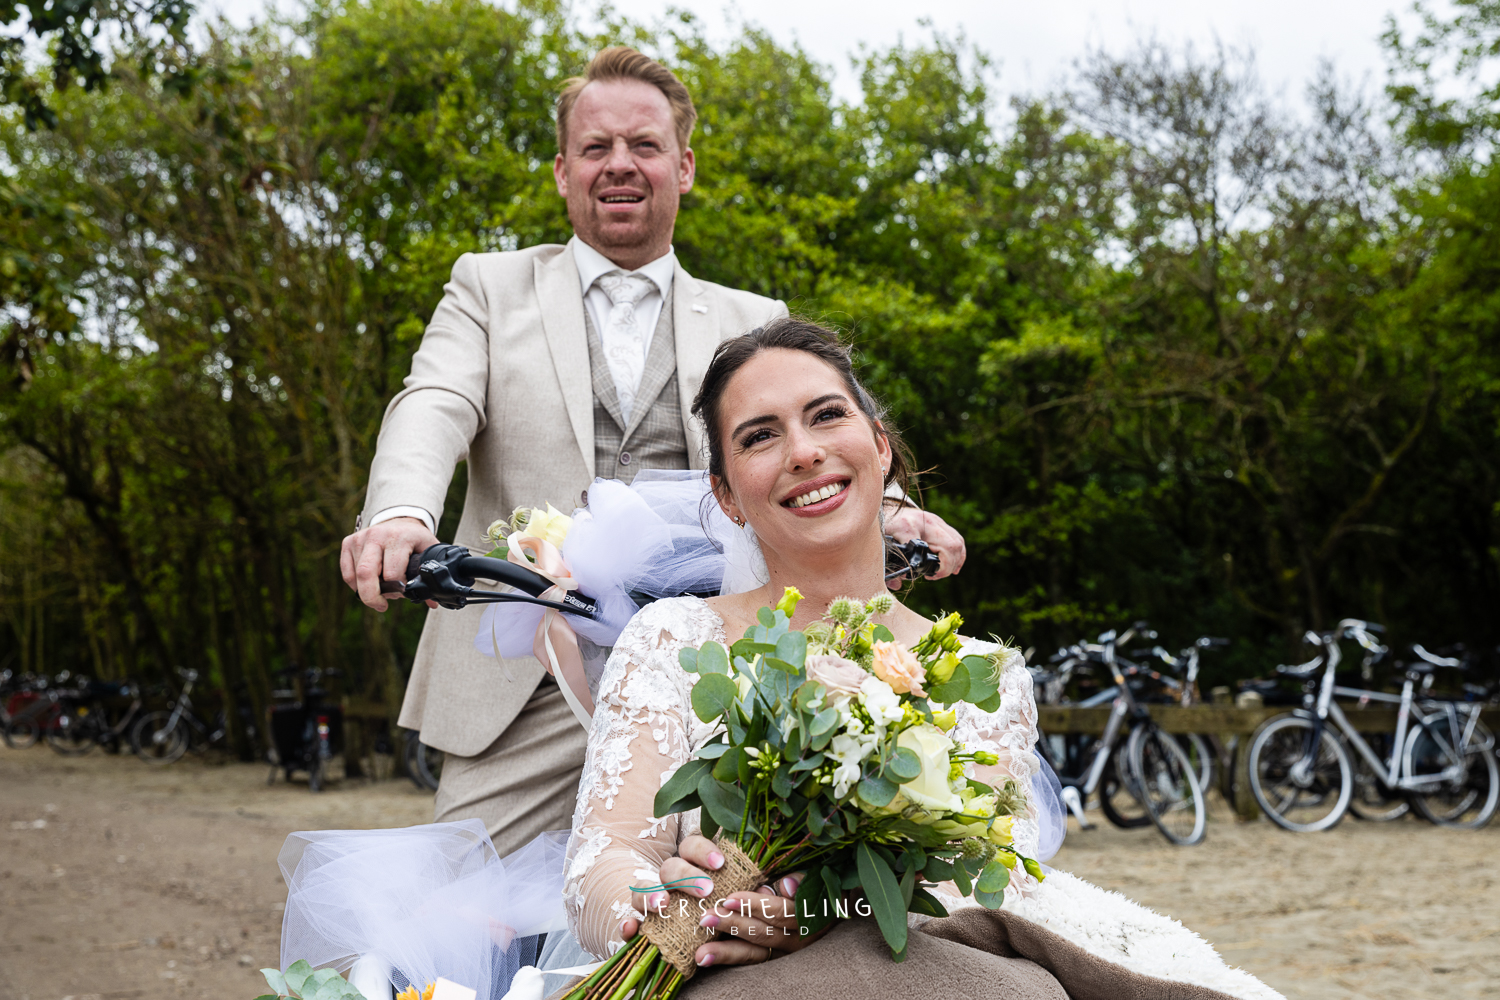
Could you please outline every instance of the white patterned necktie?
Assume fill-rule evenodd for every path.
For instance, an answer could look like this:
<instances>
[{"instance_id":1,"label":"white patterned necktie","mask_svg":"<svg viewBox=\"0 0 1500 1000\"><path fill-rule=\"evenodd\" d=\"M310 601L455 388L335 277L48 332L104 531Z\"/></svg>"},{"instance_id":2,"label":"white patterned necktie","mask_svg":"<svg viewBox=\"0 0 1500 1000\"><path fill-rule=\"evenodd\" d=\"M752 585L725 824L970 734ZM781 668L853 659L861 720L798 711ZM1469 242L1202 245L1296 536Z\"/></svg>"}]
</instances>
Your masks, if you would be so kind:
<instances>
[{"instance_id":1,"label":"white patterned necktie","mask_svg":"<svg viewBox=\"0 0 1500 1000\"><path fill-rule=\"evenodd\" d=\"M600 276L596 282L612 302L612 308L601 337L605 358L616 388L622 419L629 425L634 399L642 380L645 361L646 332L639 321L635 309L636 305L657 286L650 279L640 274L615 270Z\"/></svg>"}]
</instances>

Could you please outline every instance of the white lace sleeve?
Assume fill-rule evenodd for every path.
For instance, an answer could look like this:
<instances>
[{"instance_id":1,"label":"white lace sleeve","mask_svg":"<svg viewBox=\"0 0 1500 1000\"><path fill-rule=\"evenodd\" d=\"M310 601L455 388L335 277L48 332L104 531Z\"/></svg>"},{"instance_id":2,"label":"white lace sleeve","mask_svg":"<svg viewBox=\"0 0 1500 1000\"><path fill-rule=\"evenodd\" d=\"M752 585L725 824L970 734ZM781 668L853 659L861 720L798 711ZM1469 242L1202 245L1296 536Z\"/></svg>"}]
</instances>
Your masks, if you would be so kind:
<instances>
[{"instance_id":1,"label":"white lace sleeve","mask_svg":"<svg viewBox=\"0 0 1500 1000\"><path fill-rule=\"evenodd\" d=\"M676 854L681 838L697 830L697 811L660 819L653 817L653 795L710 732L691 711L690 694L696 676L681 669L677 653L684 647L724 638L721 619L699 598L679 598L652 603L637 614L622 632L601 678L567 855L564 893L570 928L586 950L602 958L621 944L619 924L640 905L630 887L657 884L659 865Z\"/></svg>"},{"instance_id":2,"label":"white lace sleeve","mask_svg":"<svg viewBox=\"0 0 1500 1000\"><path fill-rule=\"evenodd\" d=\"M1040 834L1032 794L1032 777L1039 769L1034 749L1038 740L1038 720L1033 681L1021 653L1009 649L1001 671L999 687L1001 702L997 711L986 713L967 703L957 705L957 721L951 736L973 749L981 749L998 754L997 765L974 767L975 779L997 787L1013 778L1027 796L1027 811L1015 820L1013 832L1015 850L1031 858L1037 854ZM1008 897L1034 889L1036 882L1017 867L1007 891ZM1000 648L997 644L970 639L965 641L962 652L967 655L987 655Z\"/></svg>"}]
</instances>

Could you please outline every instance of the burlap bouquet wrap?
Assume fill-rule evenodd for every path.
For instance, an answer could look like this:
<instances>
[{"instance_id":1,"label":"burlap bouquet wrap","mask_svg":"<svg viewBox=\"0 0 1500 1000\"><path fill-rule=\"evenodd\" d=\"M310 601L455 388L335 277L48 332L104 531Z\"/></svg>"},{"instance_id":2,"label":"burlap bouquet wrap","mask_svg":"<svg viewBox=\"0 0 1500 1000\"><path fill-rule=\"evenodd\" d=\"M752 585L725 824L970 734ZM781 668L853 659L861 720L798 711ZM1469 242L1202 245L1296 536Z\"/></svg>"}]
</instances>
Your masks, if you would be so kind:
<instances>
[{"instance_id":1,"label":"burlap bouquet wrap","mask_svg":"<svg viewBox=\"0 0 1500 1000\"><path fill-rule=\"evenodd\" d=\"M675 890L670 890L668 904L648 912L641 932L682 975L684 980L691 979L696 970L694 955L698 946L712 939L716 932L700 925L701 918L734 892L753 891L765 883L764 875L753 861L732 841L721 834L713 839L725 859L723 867L713 873L713 889L708 897L700 897Z\"/></svg>"}]
</instances>

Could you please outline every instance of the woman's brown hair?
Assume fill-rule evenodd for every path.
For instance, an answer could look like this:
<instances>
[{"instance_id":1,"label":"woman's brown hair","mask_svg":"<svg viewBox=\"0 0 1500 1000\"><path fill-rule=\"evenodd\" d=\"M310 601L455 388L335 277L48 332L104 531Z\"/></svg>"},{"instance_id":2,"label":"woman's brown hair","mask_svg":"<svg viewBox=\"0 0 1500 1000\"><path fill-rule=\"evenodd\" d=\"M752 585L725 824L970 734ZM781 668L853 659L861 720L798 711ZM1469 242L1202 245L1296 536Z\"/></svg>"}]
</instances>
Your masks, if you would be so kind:
<instances>
[{"instance_id":1,"label":"woman's brown hair","mask_svg":"<svg viewBox=\"0 0 1500 1000\"><path fill-rule=\"evenodd\" d=\"M893 457L884 481L886 487L898 485L903 497L909 494L913 479L911 455L883 408L862 385L854 373L850 349L841 343L834 332L809 320L797 317L785 317L721 343L715 353L693 402L691 413L704 423L709 453L708 472L722 482L726 481L720 406L723 393L733 375L754 357L765 350L780 349L803 352L829 365L837 372L861 411L871 422L876 433L886 436Z\"/></svg>"}]
</instances>

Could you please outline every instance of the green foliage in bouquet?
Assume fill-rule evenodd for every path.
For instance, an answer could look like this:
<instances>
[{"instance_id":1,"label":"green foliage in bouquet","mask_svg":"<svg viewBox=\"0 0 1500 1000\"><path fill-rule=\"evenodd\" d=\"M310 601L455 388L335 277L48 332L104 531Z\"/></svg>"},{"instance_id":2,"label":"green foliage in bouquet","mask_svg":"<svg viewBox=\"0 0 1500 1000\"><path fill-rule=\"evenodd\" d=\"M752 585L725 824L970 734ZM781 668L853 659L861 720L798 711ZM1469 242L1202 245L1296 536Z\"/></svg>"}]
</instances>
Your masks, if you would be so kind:
<instances>
[{"instance_id":1,"label":"green foliage in bouquet","mask_svg":"<svg viewBox=\"0 0 1500 1000\"><path fill-rule=\"evenodd\" d=\"M299 960L291 965L284 974L275 968L260 969L273 993L260 996L256 1000L350 1000L365 1000L362 993L346 981L336 970L329 968L314 970L306 960Z\"/></svg>"},{"instance_id":2,"label":"green foliage in bouquet","mask_svg":"<svg viewBox=\"0 0 1500 1000\"><path fill-rule=\"evenodd\" d=\"M996 764L996 755L969 749L949 736L961 701L987 712L999 708L998 676L1007 650L988 656L959 656L958 614L943 617L908 651L871 618L891 609L889 594L863 602L843 598L831 604L828 617L799 632L788 624L801 595L790 587L775 608L760 608L757 623L727 649L714 641L679 653L682 668L697 675L691 703L699 719L723 728L663 785L653 804L658 817L701 807L703 833L729 835L771 880L795 872L804 873L795 902L800 928L810 934L850 911L845 894L861 889L896 960L905 958L908 911L946 917L946 910L930 890L935 883L953 881L960 892L989 907L998 908L1016 863L1040 879L1040 867L1011 848L1012 818L1025 807L1025 796L1013 780L998 790L965 774L970 763Z\"/></svg>"}]
</instances>

